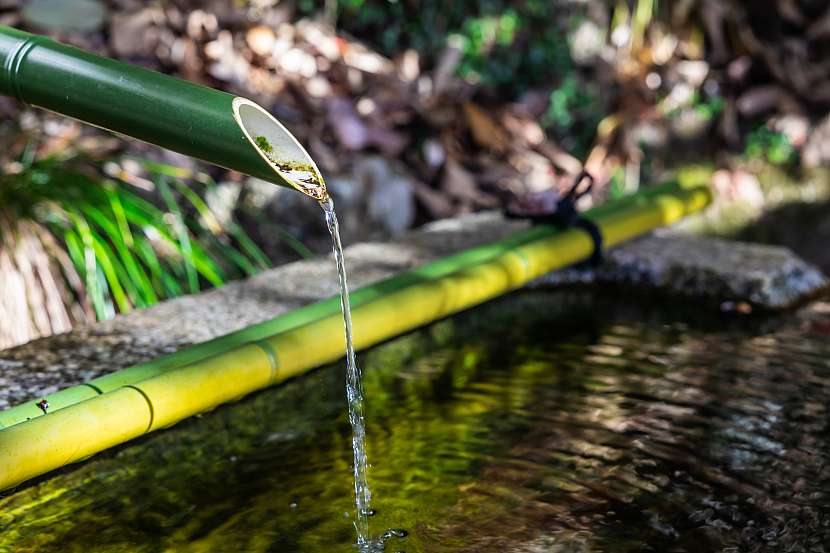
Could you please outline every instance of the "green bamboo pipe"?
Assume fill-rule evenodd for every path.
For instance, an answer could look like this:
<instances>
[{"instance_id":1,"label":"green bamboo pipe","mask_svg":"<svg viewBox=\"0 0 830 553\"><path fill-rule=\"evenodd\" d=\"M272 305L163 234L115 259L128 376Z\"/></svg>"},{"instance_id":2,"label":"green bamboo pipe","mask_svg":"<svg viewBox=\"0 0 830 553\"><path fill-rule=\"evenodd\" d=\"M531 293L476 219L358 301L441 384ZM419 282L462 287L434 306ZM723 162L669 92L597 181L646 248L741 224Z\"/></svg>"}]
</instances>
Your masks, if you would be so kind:
<instances>
[{"instance_id":1,"label":"green bamboo pipe","mask_svg":"<svg viewBox=\"0 0 830 553\"><path fill-rule=\"evenodd\" d=\"M317 199L325 199L326 193L322 178L313 160L286 128L260 106L246 99L149 70L92 54L47 38L0 25L0 94L11 96L23 102L230 169L296 189Z\"/></svg>"},{"instance_id":2,"label":"green bamboo pipe","mask_svg":"<svg viewBox=\"0 0 830 553\"><path fill-rule=\"evenodd\" d=\"M300 326L288 328L273 335L161 373L71 405L53 413L0 430L0 489L5 489L134 438L300 374L342 357L345 348L340 313L333 313ZM575 229L560 231L540 226L536 237L439 277L421 279L364 302L352 311L356 347L364 348L509 292L550 271L589 257L594 245L585 232ZM711 197L707 187L686 190L664 188L659 192L605 211L594 219L609 247L676 220L707 205Z\"/></svg>"},{"instance_id":3,"label":"green bamboo pipe","mask_svg":"<svg viewBox=\"0 0 830 553\"><path fill-rule=\"evenodd\" d=\"M272 319L147 362L119 370L84 383L61 390L45 397L50 405L49 411L53 412L103 393L153 377L163 372L225 352L245 344L257 342L279 333L340 312L340 301L338 295L303 307ZM351 305L355 308L388 294L419 282L441 278L451 273L486 261L531 241L551 235L557 231L551 226L536 226L529 229L517 232L503 239L469 249L353 291L350 296ZM603 204L586 212L585 217L595 220L615 212L626 206L635 206L659 195L683 193L685 187L672 181L661 186L646 189L638 194ZM45 415L36 403L42 398L32 398L32 400L0 412L0 429Z\"/></svg>"}]
</instances>

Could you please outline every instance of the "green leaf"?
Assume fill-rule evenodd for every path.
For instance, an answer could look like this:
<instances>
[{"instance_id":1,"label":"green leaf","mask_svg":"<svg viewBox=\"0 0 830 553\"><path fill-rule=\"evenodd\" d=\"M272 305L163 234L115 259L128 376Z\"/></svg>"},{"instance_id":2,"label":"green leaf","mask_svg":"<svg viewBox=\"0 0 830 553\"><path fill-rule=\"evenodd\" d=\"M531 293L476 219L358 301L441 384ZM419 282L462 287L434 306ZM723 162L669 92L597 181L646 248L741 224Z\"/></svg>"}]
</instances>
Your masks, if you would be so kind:
<instances>
[{"instance_id":1,"label":"green leaf","mask_svg":"<svg viewBox=\"0 0 830 553\"><path fill-rule=\"evenodd\" d=\"M174 232L177 236L185 265L189 290L192 294L199 291L199 286L193 249L188 230L186 226L180 209L164 176L160 176L155 181L161 193L163 199L169 211L174 217L172 224Z\"/></svg>"},{"instance_id":2,"label":"green leaf","mask_svg":"<svg viewBox=\"0 0 830 553\"><path fill-rule=\"evenodd\" d=\"M145 272L136 260L131 252L133 241L128 245L120 227L112 222L106 215L94 206L88 205L83 207L83 211L86 217L102 230L110 243L114 245L118 256L126 269L126 280L124 284L125 288L134 289L133 301L139 308L156 303L158 299Z\"/></svg>"}]
</instances>

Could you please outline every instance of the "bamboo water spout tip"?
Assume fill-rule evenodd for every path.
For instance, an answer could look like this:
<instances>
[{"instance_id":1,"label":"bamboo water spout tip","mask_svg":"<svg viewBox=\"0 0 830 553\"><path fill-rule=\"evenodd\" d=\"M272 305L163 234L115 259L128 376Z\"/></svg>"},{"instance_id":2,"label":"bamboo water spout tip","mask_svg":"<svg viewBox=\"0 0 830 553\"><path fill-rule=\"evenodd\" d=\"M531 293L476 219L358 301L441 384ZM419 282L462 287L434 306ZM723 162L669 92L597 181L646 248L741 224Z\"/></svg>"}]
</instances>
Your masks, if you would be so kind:
<instances>
[{"instance_id":1,"label":"bamboo water spout tip","mask_svg":"<svg viewBox=\"0 0 830 553\"><path fill-rule=\"evenodd\" d=\"M290 132L264 108L246 98L236 97L233 102L234 117L245 137L252 146L274 171L276 177L286 182L293 188L319 202L324 202L329 198L324 180L313 159Z\"/></svg>"}]
</instances>

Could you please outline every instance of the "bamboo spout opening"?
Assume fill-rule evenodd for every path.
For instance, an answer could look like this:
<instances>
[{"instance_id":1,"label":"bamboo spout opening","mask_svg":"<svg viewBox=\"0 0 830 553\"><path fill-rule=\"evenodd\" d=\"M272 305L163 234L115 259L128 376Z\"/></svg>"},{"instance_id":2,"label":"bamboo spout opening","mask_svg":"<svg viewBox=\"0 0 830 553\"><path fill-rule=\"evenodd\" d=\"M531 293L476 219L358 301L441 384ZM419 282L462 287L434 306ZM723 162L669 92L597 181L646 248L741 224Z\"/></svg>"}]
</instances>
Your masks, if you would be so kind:
<instances>
[{"instance_id":1,"label":"bamboo spout opening","mask_svg":"<svg viewBox=\"0 0 830 553\"><path fill-rule=\"evenodd\" d=\"M262 107L246 98L235 97L232 104L234 118L251 145L278 175L298 191L320 202L324 201L329 197L322 175L311 157L290 132L275 118Z\"/></svg>"}]
</instances>

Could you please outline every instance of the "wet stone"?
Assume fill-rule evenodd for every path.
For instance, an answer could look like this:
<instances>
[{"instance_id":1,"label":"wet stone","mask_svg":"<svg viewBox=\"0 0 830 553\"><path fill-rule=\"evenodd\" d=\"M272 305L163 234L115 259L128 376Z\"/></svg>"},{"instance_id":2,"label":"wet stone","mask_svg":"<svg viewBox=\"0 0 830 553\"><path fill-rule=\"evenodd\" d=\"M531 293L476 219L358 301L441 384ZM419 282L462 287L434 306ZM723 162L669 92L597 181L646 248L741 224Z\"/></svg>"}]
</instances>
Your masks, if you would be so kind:
<instances>
[{"instance_id":1,"label":"wet stone","mask_svg":"<svg viewBox=\"0 0 830 553\"><path fill-rule=\"evenodd\" d=\"M784 309L798 305L827 291L830 281L818 268L804 261L787 248L707 237L690 236L663 231L630 242L607 252L604 264L595 269L569 269L553 273L538 280L533 285L560 285L576 283L607 283L638 286L696 298L720 301L727 310L734 306L739 311L742 304L773 310Z\"/></svg>"}]
</instances>

